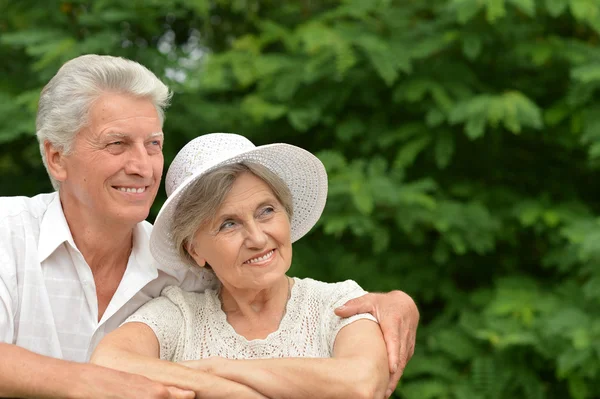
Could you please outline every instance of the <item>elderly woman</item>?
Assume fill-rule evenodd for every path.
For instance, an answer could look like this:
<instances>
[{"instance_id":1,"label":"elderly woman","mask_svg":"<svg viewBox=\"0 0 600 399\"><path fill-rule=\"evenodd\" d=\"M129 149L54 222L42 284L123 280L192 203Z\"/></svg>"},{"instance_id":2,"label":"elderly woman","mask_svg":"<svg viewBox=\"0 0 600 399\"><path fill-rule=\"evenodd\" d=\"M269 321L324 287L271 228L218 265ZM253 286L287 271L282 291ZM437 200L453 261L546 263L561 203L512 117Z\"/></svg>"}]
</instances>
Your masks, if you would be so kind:
<instances>
[{"instance_id":1,"label":"elderly woman","mask_svg":"<svg viewBox=\"0 0 600 399\"><path fill-rule=\"evenodd\" d=\"M185 292L175 286L165 288L160 297L148 302L115 331L103 340L92 357L92 361L106 366L141 374L168 385L185 387L184 378L201 378L204 372L249 387L259 397L314 398L382 398L385 394L389 377L385 344L379 327L371 315L361 314L345 319L333 315L334 308L365 293L353 280L332 284L286 276L292 261L292 243L306 234L319 219L326 201L327 177L322 163L308 151L286 144L275 144L257 147L242 136L231 134L210 134L196 138L184 147L171 165L166 181L169 197L158 216L150 240L151 252L162 265L176 269L189 267L210 269L218 281L215 287L202 293Z\"/></svg>"}]
</instances>

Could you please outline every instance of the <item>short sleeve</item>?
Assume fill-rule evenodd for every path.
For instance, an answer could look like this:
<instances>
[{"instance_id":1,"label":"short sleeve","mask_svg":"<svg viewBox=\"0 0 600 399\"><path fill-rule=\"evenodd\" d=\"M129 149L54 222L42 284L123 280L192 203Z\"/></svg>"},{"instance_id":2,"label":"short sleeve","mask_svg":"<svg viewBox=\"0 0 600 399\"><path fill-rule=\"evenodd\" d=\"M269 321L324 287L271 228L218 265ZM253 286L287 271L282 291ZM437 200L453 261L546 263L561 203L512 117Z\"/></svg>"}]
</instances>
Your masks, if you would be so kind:
<instances>
[{"instance_id":1,"label":"short sleeve","mask_svg":"<svg viewBox=\"0 0 600 399\"><path fill-rule=\"evenodd\" d=\"M135 313L125 320L124 324L130 322L138 322L143 323L152 329L159 342L160 348L160 359L171 361L174 357L177 345L185 331L184 324L184 319L180 307L173 302L172 299L166 296L171 291L178 288L173 286L169 286L162 290L161 296L151 300L138 309Z\"/></svg>"},{"instance_id":2,"label":"short sleeve","mask_svg":"<svg viewBox=\"0 0 600 399\"><path fill-rule=\"evenodd\" d=\"M14 343L14 311L13 300L11 296L12 279L11 276L6 273L4 269L5 263L0 263L1 268L0 271L0 342L7 343ZM1 254L2 250L0 248L0 262L4 262L3 254Z\"/></svg>"},{"instance_id":3,"label":"short sleeve","mask_svg":"<svg viewBox=\"0 0 600 399\"><path fill-rule=\"evenodd\" d=\"M10 244L12 241L11 234L8 228L12 224L0 215L0 342L13 344L15 340L15 315L18 298L17 293L16 259L12 256L13 250Z\"/></svg>"},{"instance_id":4,"label":"short sleeve","mask_svg":"<svg viewBox=\"0 0 600 399\"><path fill-rule=\"evenodd\" d=\"M329 288L329 294L324 303L325 307L324 317L328 334L328 345L330 353L333 353L336 336L342 328L360 319L367 319L378 322L372 315L367 313L359 314L346 318L339 317L334 313L334 309L342 305L350 300L368 294L357 283L352 280L347 280L343 282L332 284L328 284Z\"/></svg>"}]
</instances>

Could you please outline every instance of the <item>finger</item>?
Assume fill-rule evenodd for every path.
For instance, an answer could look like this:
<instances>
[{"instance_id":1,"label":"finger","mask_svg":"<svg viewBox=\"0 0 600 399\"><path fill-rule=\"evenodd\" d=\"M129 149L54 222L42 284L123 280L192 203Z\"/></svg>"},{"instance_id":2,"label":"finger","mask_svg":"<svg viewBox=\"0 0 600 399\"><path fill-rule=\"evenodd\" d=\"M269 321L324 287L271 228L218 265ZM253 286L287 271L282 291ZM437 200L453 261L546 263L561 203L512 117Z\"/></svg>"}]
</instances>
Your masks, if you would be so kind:
<instances>
[{"instance_id":1,"label":"finger","mask_svg":"<svg viewBox=\"0 0 600 399\"><path fill-rule=\"evenodd\" d=\"M170 386L166 388L169 392L171 398L174 399L194 399L195 397L195 393L194 391L186 390L176 387Z\"/></svg>"},{"instance_id":2,"label":"finger","mask_svg":"<svg viewBox=\"0 0 600 399\"><path fill-rule=\"evenodd\" d=\"M349 317L361 313L370 313L376 317L375 313L375 309L373 305L372 298L373 294L367 294L360 297L350 300L343 305L335 309L335 313L340 317Z\"/></svg>"},{"instance_id":3,"label":"finger","mask_svg":"<svg viewBox=\"0 0 600 399\"><path fill-rule=\"evenodd\" d=\"M407 333L404 338L400 343L400 348L398 357L397 362L397 366L398 368L403 370L405 368L409 358L409 336Z\"/></svg>"},{"instance_id":4,"label":"finger","mask_svg":"<svg viewBox=\"0 0 600 399\"><path fill-rule=\"evenodd\" d=\"M402 347L397 323L387 324L392 320L380 320L380 325L383 335L386 346L388 357L389 368L391 375L397 372L399 364L399 355L403 349Z\"/></svg>"},{"instance_id":5,"label":"finger","mask_svg":"<svg viewBox=\"0 0 600 399\"><path fill-rule=\"evenodd\" d=\"M399 368L397 372L392 374L390 374L390 377L387 391L386 392L386 398L389 398L395 390L400 379L403 373L403 369Z\"/></svg>"},{"instance_id":6,"label":"finger","mask_svg":"<svg viewBox=\"0 0 600 399\"><path fill-rule=\"evenodd\" d=\"M415 347L416 343L416 328L412 330L410 337L411 337L410 342L409 350L407 358L407 362L411 359L414 354Z\"/></svg>"}]
</instances>

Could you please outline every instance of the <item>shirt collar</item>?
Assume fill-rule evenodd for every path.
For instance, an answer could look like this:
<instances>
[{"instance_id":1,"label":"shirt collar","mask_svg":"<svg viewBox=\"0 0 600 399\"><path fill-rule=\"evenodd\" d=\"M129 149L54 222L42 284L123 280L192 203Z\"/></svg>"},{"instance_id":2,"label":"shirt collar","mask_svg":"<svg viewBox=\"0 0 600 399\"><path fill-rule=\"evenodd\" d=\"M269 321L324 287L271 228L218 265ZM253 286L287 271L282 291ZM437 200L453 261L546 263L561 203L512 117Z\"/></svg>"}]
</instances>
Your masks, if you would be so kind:
<instances>
[{"instance_id":1,"label":"shirt collar","mask_svg":"<svg viewBox=\"0 0 600 399\"><path fill-rule=\"evenodd\" d=\"M40 263L47 259L57 248L65 242L67 242L74 248L76 248L74 241L63 211L58 192L54 192L54 197L49 204L42 218L40 229L40 233L38 245L38 259Z\"/></svg>"},{"instance_id":2,"label":"shirt collar","mask_svg":"<svg viewBox=\"0 0 600 399\"><path fill-rule=\"evenodd\" d=\"M144 221L135 226L133 234L133 246L130 261L133 260L135 265L139 270L138 271L143 274L148 274L148 278L155 279L158 275L157 263L150 252L149 245L150 234L152 226L148 222Z\"/></svg>"},{"instance_id":3,"label":"shirt collar","mask_svg":"<svg viewBox=\"0 0 600 399\"><path fill-rule=\"evenodd\" d=\"M133 246L131 254L129 258L126 270L119 286L100 321L100 325L104 323L118 311L146 285L158 277L157 263L152 256L149 249L149 238L151 226L148 222L144 221L134 226L133 237Z\"/></svg>"},{"instance_id":4,"label":"shirt collar","mask_svg":"<svg viewBox=\"0 0 600 399\"><path fill-rule=\"evenodd\" d=\"M59 246L66 242L74 249L78 251L65 217L58 192L55 192L52 200L43 216L40 228L40 236L38 246L38 256L40 264L47 259ZM151 225L147 222L143 221L134 227L133 238L133 246L128 269L131 267L130 273L142 275L146 275L145 279L153 279L158 276L157 263L152 256L149 249L149 237L151 229Z\"/></svg>"}]
</instances>

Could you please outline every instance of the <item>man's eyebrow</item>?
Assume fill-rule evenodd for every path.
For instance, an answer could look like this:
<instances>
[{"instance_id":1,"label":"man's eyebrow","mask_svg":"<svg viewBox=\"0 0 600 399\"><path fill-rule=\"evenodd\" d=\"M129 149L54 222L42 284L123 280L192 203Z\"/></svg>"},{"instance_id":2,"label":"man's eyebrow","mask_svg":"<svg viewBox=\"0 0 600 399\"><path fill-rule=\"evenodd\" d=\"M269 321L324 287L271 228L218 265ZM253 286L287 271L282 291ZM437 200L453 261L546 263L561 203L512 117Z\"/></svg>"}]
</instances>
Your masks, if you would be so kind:
<instances>
[{"instance_id":1,"label":"man's eyebrow","mask_svg":"<svg viewBox=\"0 0 600 399\"><path fill-rule=\"evenodd\" d=\"M109 133L108 132L107 137L116 138L121 138L119 139L127 138L128 136L128 135L124 133L112 132L114 133Z\"/></svg>"},{"instance_id":2,"label":"man's eyebrow","mask_svg":"<svg viewBox=\"0 0 600 399\"><path fill-rule=\"evenodd\" d=\"M164 133L162 132L156 132L151 134L150 133L149 138L159 138L164 139Z\"/></svg>"},{"instance_id":3,"label":"man's eyebrow","mask_svg":"<svg viewBox=\"0 0 600 399\"><path fill-rule=\"evenodd\" d=\"M107 137L113 138L124 139L130 137L130 135L126 133L117 132L107 133ZM148 135L148 138L159 138L164 139L164 135L163 132L155 132Z\"/></svg>"}]
</instances>

